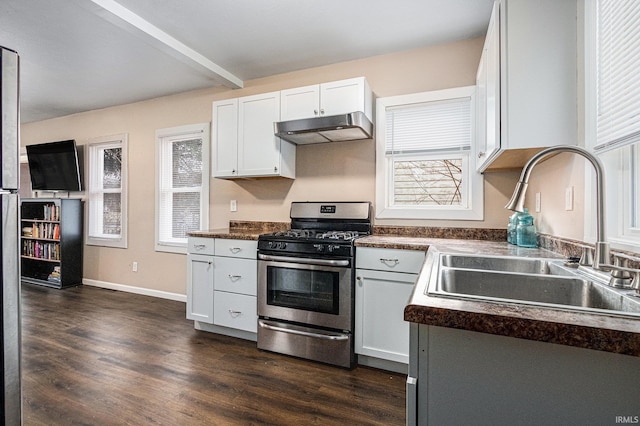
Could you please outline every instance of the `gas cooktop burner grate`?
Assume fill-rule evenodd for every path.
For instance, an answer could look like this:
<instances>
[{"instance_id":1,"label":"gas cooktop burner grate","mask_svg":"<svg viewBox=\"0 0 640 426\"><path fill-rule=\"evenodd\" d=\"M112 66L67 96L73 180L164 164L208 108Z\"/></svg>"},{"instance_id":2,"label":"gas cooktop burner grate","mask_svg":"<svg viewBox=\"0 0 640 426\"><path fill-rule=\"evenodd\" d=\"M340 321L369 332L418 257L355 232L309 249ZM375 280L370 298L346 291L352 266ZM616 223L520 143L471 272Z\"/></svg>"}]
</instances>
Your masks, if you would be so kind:
<instances>
[{"instance_id":1,"label":"gas cooktop burner grate","mask_svg":"<svg viewBox=\"0 0 640 426\"><path fill-rule=\"evenodd\" d=\"M354 239L358 237L359 233L356 231L329 231L316 236L316 238L323 239L327 239L344 240L349 241Z\"/></svg>"},{"instance_id":2,"label":"gas cooktop burner grate","mask_svg":"<svg viewBox=\"0 0 640 426\"><path fill-rule=\"evenodd\" d=\"M276 232L272 234L268 234L267 236L295 239L301 240L312 239L341 240L339 241L351 241L363 235L357 231L323 231L304 229L292 229L286 231Z\"/></svg>"}]
</instances>

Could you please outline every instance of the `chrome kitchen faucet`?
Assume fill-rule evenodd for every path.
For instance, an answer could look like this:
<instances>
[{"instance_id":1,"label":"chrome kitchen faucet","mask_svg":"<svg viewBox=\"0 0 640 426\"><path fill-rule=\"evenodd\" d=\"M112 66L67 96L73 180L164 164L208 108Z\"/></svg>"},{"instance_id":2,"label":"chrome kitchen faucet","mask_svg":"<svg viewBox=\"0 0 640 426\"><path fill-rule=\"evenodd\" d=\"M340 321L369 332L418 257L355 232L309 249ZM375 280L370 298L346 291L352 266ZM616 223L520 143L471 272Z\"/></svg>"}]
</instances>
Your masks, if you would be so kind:
<instances>
[{"instance_id":1,"label":"chrome kitchen faucet","mask_svg":"<svg viewBox=\"0 0 640 426\"><path fill-rule=\"evenodd\" d=\"M510 201L504 207L510 210L520 212L524 211L524 201L529 178L533 168L541 161L550 155L565 152L575 153L584 157L593 165L596 175L596 230L597 240L595 244L595 252L592 265L594 269L613 272L610 285L616 287L629 287L628 283L632 282L630 286L640 293L640 270L628 268L619 264L617 259L615 265L610 264L610 247L606 239L605 224L605 218L604 169L600 160L589 151L577 146L561 145L544 149L532 157L525 165ZM590 248L586 248L582 258L583 262L588 256ZM633 280L629 274L633 274Z\"/></svg>"}]
</instances>

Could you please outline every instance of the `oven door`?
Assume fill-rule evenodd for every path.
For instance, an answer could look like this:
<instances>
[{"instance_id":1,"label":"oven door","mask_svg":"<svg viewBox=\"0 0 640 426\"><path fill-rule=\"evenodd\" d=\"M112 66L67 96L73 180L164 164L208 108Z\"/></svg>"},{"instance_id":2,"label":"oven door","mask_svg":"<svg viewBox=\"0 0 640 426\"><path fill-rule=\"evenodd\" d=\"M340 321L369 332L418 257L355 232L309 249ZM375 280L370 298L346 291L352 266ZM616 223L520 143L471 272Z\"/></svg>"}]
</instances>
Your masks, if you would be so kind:
<instances>
[{"instance_id":1,"label":"oven door","mask_svg":"<svg viewBox=\"0 0 640 426\"><path fill-rule=\"evenodd\" d=\"M332 260L295 258L258 254L258 316L316 326L347 331L352 331L353 325L352 317L354 302L354 292L353 275L349 260Z\"/></svg>"}]
</instances>

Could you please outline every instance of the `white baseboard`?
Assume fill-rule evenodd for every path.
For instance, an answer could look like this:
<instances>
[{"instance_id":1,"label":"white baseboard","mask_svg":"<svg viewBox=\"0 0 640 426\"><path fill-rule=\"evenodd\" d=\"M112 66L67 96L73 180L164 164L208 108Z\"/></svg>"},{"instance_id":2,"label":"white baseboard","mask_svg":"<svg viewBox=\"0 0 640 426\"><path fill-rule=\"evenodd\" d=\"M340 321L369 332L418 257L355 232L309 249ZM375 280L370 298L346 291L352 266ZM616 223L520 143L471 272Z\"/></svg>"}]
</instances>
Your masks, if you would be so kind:
<instances>
[{"instance_id":1,"label":"white baseboard","mask_svg":"<svg viewBox=\"0 0 640 426\"><path fill-rule=\"evenodd\" d=\"M138 287L102 281L83 278L82 282L85 285L120 291L138 294L160 298L183 302L186 303L186 295Z\"/></svg>"}]
</instances>

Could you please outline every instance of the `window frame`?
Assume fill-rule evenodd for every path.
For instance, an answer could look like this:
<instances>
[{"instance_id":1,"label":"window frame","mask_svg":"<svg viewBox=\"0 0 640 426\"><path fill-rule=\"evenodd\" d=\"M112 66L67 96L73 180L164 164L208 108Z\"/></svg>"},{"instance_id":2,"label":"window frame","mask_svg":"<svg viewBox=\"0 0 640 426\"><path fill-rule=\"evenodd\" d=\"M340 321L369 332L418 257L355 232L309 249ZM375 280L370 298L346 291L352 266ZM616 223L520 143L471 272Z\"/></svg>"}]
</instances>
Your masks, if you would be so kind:
<instances>
[{"instance_id":1,"label":"window frame","mask_svg":"<svg viewBox=\"0 0 640 426\"><path fill-rule=\"evenodd\" d=\"M200 190L200 221L199 230L208 229L209 217L209 198L210 146L210 123L200 123L156 130L155 172L155 250L161 252L167 252L183 254L187 254L187 238L165 240L161 240L160 234L161 221L160 217L161 207L162 180L165 166L170 163L165 162L166 157L162 155L166 145L177 141L202 138L202 178Z\"/></svg>"},{"instance_id":2,"label":"window frame","mask_svg":"<svg viewBox=\"0 0 640 426\"><path fill-rule=\"evenodd\" d=\"M87 144L87 161L89 173L86 182L86 191L87 201L86 205L87 217L85 244L94 246L98 246L127 249L128 247L128 133L100 137L91 139ZM121 231L118 237L112 237L101 234L100 236L92 235L92 227L96 217L100 215L100 211L95 211L94 197L91 195L96 192L105 193L121 193ZM121 148L122 152L121 163L121 185L119 190L99 188L99 182L103 182L103 177L104 167L99 168L98 153L110 148ZM99 172L99 176L95 173Z\"/></svg>"},{"instance_id":3,"label":"window frame","mask_svg":"<svg viewBox=\"0 0 640 426\"><path fill-rule=\"evenodd\" d=\"M477 137L476 132L476 86L467 86L441 90L378 98L376 104L376 203L375 215L376 219L411 219L434 220L466 220L479 221L484 220L484 180L482 174L477 171L476 164ZM404 158L431 156L437 155L440 159L445 159L451 156L463 158L463 197L462 204L458 206L445 205L431 206L394 206L391 202L393 195L391 188L393 180L393 158L386 155L386 129L387 125L386 114L387 109L413 105L422 103L446 101L457 98L469 98L470 106L470 117L471 145L469 150L453 149L445 149L432 152L428 154L422 153Z\"/></svg>"},{"instance_id":4,"label":"window frame","mask_svg":"<svg viewBox=\"0 0 640 426\"><path fill-rule=\"evenodd\" d=\"M640 195L638 191L638 175L640 175L640 143L630 144L624 142L607 146L602 144L600 149L595 149L598 144L597 124L598 102L597 68L598 64L597 49L597 0L586 0L584 10L584 64L585 134L585 146L593 151L601 160L606 178L604 192L606 196L606 209L605 226L608 233L607 238L612 248L637 252L640 248L640 227L633 226L633 222L640 219L640 215L636 214L636 219L631 217L632 210L640 204ZM588 166L585 170L585 197L586 201L584 235L584 241L596 241L596 210L595 197L591 196L595 193L595 172Z\"/></svg>"}]
</instances>

